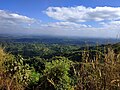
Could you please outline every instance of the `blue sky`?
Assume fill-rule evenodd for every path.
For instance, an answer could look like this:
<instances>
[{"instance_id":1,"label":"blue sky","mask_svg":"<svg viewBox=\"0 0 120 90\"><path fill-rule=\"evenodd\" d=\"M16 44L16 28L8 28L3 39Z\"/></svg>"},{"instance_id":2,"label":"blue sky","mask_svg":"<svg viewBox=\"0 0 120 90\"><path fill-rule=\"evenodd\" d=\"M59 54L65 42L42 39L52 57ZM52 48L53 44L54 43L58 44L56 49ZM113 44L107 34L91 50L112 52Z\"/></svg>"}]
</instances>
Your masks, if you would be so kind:
<instances>
[{"instance_id":1,"label":"blue sky","mask_svg":"<svg viewBox=\"0 0 120 90\"><path fill-rule=\"evenodd\" d=\"M111 37L116 38L116 37L120 32L119 27L120 29L120 1L118 0L0 0L0 33L3 34L19 34L46 35L50 35L67 36L71 36L90 37Z\"/></svg>"}]
</instances>

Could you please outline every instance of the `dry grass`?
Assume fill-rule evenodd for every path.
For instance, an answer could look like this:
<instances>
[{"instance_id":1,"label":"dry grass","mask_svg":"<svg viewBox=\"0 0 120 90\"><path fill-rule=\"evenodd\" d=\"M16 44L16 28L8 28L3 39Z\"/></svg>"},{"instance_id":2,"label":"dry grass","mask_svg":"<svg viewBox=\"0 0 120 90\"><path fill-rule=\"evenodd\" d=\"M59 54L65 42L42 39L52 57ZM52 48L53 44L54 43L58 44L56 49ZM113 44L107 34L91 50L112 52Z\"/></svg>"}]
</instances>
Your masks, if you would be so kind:
<instances>
[{"instance_id":1,"label":"dry grass","mask_svg":"<svg viewBox=\"0 0 120 90\"><path fill-rule=\"evenodd\" d=\"M104 62L101 62L101 56L98 54L97 53L93 60L89 58L89 53L83 53L84 60L83 61L85 62L79 63L80 65L79 70L75 71L77 72L78 82L78 84L76 88L76 90L120 90L120 54L118 54L116 55L113 50L109 48L108 51L108 53L104 53L104 57L102 61Z\"/></svg>"}]
</instances>

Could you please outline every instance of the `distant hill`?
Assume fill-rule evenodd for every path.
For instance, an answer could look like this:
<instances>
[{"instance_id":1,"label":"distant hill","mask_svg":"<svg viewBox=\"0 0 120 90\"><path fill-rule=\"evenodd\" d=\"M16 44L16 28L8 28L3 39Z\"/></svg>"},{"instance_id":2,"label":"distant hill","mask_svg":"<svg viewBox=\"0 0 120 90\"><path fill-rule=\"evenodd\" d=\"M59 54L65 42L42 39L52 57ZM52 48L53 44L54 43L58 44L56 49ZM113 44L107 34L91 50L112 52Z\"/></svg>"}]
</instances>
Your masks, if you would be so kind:
<instances>
[{"instance_id":1,"label":"distant hill","mask_svg":"<svg viewBox=\"0 0 120 90\"><path fill-rule=\"evenodd\" d=\"M63 44L67 45L65 44L72 45L86 45L86 44L91 45L95 45L99 44L97 45L106 44L112 44L120 42L120 39L105 38L87 38L83 37L85 38L81 37L59 37L55 36L57 37L53 36L16 36L4 35L0 35L0 42L18 42L22 43L20 42L31 43L37 43L52 44Z\"/></svg>"}]
</instances>

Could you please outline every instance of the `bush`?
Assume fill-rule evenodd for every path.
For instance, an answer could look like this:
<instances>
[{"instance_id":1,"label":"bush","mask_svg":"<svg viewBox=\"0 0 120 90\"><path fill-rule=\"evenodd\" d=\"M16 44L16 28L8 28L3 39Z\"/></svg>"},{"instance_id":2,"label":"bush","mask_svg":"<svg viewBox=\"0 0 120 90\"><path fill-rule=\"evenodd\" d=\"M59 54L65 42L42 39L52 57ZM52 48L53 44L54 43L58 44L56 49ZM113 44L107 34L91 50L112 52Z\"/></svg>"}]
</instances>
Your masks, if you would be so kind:
<instances>
[{"instance_id":1,"label":"bush","mask_svg":"<svg viewBox=\"0 0 120 90\"><path fill-rule=\"evenodd\" d=\"M67 58L63 57L56 57L54 58L53 58L52 62L47 62L45 65L44 75L43 76L41 80L43 82L39 83L41 84L41 87L38 88L41 88L41 90L71 90L72 88L71 84L70 86L71 82L71 78L69 77L70 63L70 62Z\"/></svg>"}]
</instances>

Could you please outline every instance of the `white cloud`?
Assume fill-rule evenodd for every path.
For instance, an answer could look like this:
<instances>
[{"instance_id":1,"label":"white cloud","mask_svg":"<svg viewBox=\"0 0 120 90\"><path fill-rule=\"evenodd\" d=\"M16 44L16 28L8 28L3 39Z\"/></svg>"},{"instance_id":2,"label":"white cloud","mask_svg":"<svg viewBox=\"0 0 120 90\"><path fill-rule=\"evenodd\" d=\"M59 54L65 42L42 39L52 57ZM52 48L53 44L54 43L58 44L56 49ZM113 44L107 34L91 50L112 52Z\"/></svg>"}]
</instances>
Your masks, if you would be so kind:
<instances>
[{"instance_id":1,"label":"white cloud","mask_svg":"<svg viewBox=\"0 0 120 90\"><path fill-rule=\"evenodd\" d=\"M109 28L109 30L120 30L120 21L112 21L108 22L104 23L106 22L100 22L100 23L102 26L102 28Z\"/></svg>"},{"instance_id":2,"label":"white cloud","mask_svg":"<svg viewBox=\"0 0 120 90\"><path fill-rule=\"evenodd\" d=\"M43 24L42 23L41 28L42 29L38 28L38 31L45 31L42 33L46 34L45 33L49 35L53 35L64 36L72 36L87 37L101 37L108 38L106 37L116 38L116 36L119 32L119 31L117 28L116 30L112 28L110 29L111 28L106 26L98 27L99 28L92 27L88 25L81 24L70 22L55 22L53 23ZM37 34L39 34L38 32Z\"/></svg>"},{"instance_id":3,"label":"white cloud","mask_svg":"<svg viewBox=\"0 0 120 90\"><path fill-rule=\"evenodd\" d=\"M11 25L15 25L19 24L17 25L24 24L30 24L35 22L35 20L26 16L21 15L14 13L9 12L2 10L0 10L0 26L3 25L9 25L7 24Z\"/></svg>"},{"instance_id":4,"label":"white cloud","mask_svg":"<svg viewBox=\"0 0 120 90\"><path fill-rule=\"evenodd\" d=\"M94 8L88 7L89 8L82 6L77 6L75 7L51 7L47 8L47 10L45 12L48 16L53 18L54 19L62 21L77 22L82 22L93 21L97 21L112 20L119 20L120 18L120 7L106 7L108 6L102 7L98 7Z\"/></svg>"},{"instance_id":5,"label":"white cloud","mask_svg":"<svg viewBox=\"0 0 120 90\"><path fill-rule=\"evenodd\" d=\"M69 30L76 30L84 28L90 28L92 26L88 25L82 24L71 22L54 22L56 23L52 23L44 24L41 26L53 28L57 28L62 30L62 29L66 30L64 29Z\"/></svg>"},{"instance_id":6,"label":"white cloud","mask_svg":"<svg viewBox=\"0 0 120 90\"><path fill-rule=\"evenodd\" d=\"M75 7L48 7L46 11L45 12L48 16L54 19L59 20L63 23L60 23L60 22L56 24L57 23L51 24L53 25L49 24L49 25L55 28L56 26L56 30L63 30L65 26L66 28L67 26L66 32L65 29L63 34L65 34L65 33L69 35L91 37L114 37L114 39L119 32L120 34L120 7L106 7L108 6L102 7L96 7L94 8L82 6L77 6ZM82 24L83 22L86 23L90 22L88 23L91 25ZM90 24L94 22L96 24ZM99 27L96 27L97 26Z\"/></svg>"},{"instance_id":7,"label":"white cloud","mask_svg":"<svg viewBox=\"0 0 120 90\"><path fill-rule=\"evenodd\" d=\"M52 35L67 36L71 36L90 37L116 37L116 35L120 32L119 27L120 29L120 23L119 19L120 17L119 13L119 8L105 7L87 8L83 6L80 6L76 7L49 7L46 12L47 15L55 19L59 20L61 21L57 22L51 23L53 22L45 23L43 22L39 23L39 21L32 18L26 17L28 16L21 15L14 13L9 12L2 10L0 10L0 35L1 33L14 34L19 34L19 35L23 34L42 35ZM87 22L88 21L102 21L95 24L97 24L101 23L102 24L101 27L95 28L97 27L93 27L93 25L86 25L88 24ZM84 23L80 23L85 21L87 24ZM104 23L104 19L106 21L107 19L107 24L105 21Z\"/></svg>"},{"instance_id":8,"label":"white cloud","mask_svg":"<svg viewBox=\"0 0 120 90\"><path fill-rule=\"evenodd\" d=\"M26 17L28 16L21 15L14 13L3 10L0 10L0 34L5 34L3 33L10 34L14 34L19 33L17 34L24 33L29 29L25 29L28 27L30 27L30 25L36 23L36 20L32 18Z\"/></svg>"}]
</instances>

